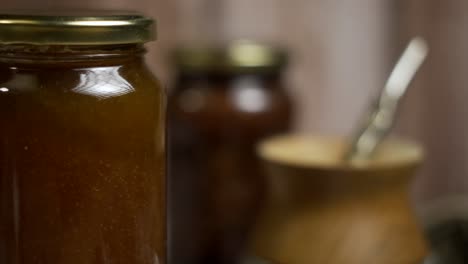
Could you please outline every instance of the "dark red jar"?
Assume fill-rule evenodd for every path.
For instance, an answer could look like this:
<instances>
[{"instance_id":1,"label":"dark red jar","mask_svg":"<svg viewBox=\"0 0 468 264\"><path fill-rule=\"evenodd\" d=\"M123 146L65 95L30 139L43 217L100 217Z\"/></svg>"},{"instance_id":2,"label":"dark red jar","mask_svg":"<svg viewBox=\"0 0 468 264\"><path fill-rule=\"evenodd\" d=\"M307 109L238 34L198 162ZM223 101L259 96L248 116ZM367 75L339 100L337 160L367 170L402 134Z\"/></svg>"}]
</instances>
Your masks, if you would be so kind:
<instances>
[{"instance_id":1,"label":"dark red jar","mask_svg":"<svg viewBox=\"0 0 468 264\"><path fill-rule=\"evenodd\" d=\"M170 155L170 238L171 242L170 255L173 263L235 263L242 254L245 240L254 221L263 197L264 182L253 147L258 141L268 136L287 131L291 125L292 105L283 81L283 70L286 64L286 54L282 50L269 46L248 42L238 42L223 48L189 48L177 50L175 58L176 72L175 84L169 99Z\"/></svg>"}]
</instances>

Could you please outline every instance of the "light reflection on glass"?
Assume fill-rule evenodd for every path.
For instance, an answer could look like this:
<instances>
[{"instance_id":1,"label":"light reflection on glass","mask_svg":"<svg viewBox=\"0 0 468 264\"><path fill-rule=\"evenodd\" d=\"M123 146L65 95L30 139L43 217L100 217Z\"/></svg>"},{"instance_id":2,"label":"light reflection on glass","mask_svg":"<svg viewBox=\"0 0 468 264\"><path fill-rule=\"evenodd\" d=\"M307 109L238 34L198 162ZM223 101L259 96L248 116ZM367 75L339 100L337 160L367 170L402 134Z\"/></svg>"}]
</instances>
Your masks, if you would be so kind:
<instances>
[{"instance_id":1,"label":"light reflection on glass","mask_svg":"<svg viewBox=\"0 0 468 264\"><path fill-rule=\"evenodd\" d=\"M119 26L132 25L132 23L131 22L123 21L113 21L95 20L91 20L87 21L74 21L66 23L69 25L80 26L97 26L95 27L104 26Z\"/></svg>"},{"instance_id":2,"label":"light reflection on glass","mask_svg":"<svg viewBox=\"0 0 468 264\"><path fill-rule=\"evenodd\" d=\"M259 112L264 110L268 106L269 102L270 104L268 95L261 89L258 80L251 78L245 78L238 81L234 84L235 88L231 95L232 99L231 99L236 106L243 111L253 113Z\"/></svg>"},{"instance_id":3,"label":"light reflection on glass","mask_svg":"<svg viewBox=\"0 0 468 264\"><path fill-rule=\"evenodd\" d=\"M125 80L119 73L119 67L98 67L96 68L88 69L80 75L80 82L72 91L76 93L93 96L99 99L106 99L119 96L130 93L135 91L132 85Z\"/></svg>"},{"instance_id":4,"label":"light reflection on glass","mask_svg":"<svg viewBox=\"0 0 468 264\"><path fill-rule=\"evenodd\" d=\"M3 93L13 92L14 91L22 93L27 93L32 92L38 89L39 88L38 84L38 80L37 76L29 74L30 73L15 73L14 78L12 78L1 84L0 88L0 92Z\"/></svg>"}]
</instances>

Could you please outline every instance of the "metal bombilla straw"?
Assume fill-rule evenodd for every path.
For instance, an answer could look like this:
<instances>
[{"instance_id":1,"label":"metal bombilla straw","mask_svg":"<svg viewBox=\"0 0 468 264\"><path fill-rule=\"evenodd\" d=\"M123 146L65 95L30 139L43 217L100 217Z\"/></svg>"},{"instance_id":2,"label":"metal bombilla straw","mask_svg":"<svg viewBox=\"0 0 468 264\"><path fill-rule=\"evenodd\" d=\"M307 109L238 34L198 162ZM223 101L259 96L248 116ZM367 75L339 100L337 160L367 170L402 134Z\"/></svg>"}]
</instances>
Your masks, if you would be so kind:
<instances>
[{"instance_id":1,"label":"metal bombilla straw","mask_svg":"<svg viewBox=\"0 0 468 264\"><path fill-rule=\"evenodd\" d=\"M372 106L371 110L366 114L365 123L357 131L343 157L346 162L351 163L355 163L364 162L371 159L376 150L392 128L394 123L398 107L400 100L406 92L411 82L427 55L428 51L428 46L425 40L420 37L415 37L410 42L392 71L380 95Z\"/></svg>"}]
</instances>

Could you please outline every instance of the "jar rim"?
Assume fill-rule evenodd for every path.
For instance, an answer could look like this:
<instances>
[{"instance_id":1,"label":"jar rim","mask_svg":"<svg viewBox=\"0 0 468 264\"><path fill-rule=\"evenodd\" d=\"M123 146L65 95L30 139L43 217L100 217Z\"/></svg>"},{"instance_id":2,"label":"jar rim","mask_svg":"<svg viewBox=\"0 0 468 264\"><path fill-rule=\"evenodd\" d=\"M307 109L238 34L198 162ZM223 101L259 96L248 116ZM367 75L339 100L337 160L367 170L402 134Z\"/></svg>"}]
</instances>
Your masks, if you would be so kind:
<instances>
[{"instance_id":1,"label":"jar rim","mask_svg":"<svg viewBox=\"0 0 468 264\"><path fill-rule=\"evenodd\" d=\"M215 71L230 72L253 72L269 70L277 70L287 65L288 59L288 54L283 48L276 46L245 39L241 39L230 43L216 46L203 45L199 46L180 47L174 50L172 59L176 67L183 72Z\"/></svg>"},{"instance_id":2,"label":"jar rim","mask_svg":"<svg viewBox=\"0 0 468 264\"><path fill-rule=\"evenodd\" d=\"M102 45L121 44L144 43L156 39L155 24L155 20L136 12L120 11L72 11L68 10L56 11L33 11L15 10L13 11L0 11L0 44L23 44L46 45Z\"/></svg>"}]
</instances>

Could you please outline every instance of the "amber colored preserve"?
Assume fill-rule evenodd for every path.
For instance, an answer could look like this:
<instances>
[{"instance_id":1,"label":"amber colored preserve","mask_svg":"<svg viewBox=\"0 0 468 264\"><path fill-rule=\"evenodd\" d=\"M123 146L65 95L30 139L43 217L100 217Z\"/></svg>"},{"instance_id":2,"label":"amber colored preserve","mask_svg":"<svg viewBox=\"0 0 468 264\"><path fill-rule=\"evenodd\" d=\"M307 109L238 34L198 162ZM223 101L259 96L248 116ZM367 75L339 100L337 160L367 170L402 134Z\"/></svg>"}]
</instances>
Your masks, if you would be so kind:
<instances>
[{"instance_id":1,"label":"amber colored preserve","mask_svg":"<svg viewBox=\"0 0 468 264\"><path fill-rule=\"evenodd\" d=\"M165 183L165 96L157 79L149 72L143 60L143 43L152 39L152 20L135 14L91 16L70 15L59 17L47 14L37 15L16 14L0 16L0 264L106 264L110 263L133 264L165 264L166 230ZM22 34L8 34L15 31Z\"/></svg>"}]
</instances>

